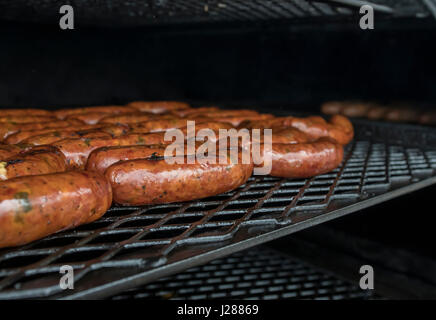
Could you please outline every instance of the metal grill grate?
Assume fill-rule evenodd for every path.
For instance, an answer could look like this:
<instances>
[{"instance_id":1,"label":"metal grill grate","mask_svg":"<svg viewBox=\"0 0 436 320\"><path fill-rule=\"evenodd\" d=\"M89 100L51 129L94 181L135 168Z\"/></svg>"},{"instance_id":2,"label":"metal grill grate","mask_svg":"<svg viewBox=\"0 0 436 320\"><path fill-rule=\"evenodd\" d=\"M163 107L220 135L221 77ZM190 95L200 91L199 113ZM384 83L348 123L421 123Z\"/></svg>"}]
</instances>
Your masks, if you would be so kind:
<instances>
[{"instance_id":1,"label":"metal grill grate","mask_svg":"<svg viewBox=\"0 0 436 320\"><path fill-rule=\"evenodd\" d=\"M392 0L376 0L370 1L348 0L211 0L160 0L138 1L113 0L101 1L71 0L62 4L69 4L75 9L75 18L77 25L83 26L90 25L103 25L116 26L197 23L247 21L293 20L307 17L311 20L322 17L342 20L358 14L358 10L362 4L371 4L377 12L398 16L416 17L429 15L430 11L421 1L409 0L396 1ZM59 2L52 0L16 0L12 1L0 1L0 18L10 21L35 22L53 24L57 25L59 21Z\"/></svg>"},{"instance_id":2,"label":"metal grill grate","mask_svg":"<svg viewBox=\"0 0 436 320\"><path fill-rule=\"evenodd\" d=\"M184 272L171 277L167 277L139 288L129 290L110 298L114 300L133 299L250 299L256 300L293 299L336 300L345 299L372 299L376 297L372 290L362 290L357 286L347 281L338 278L322 270L310 266L294 258L264 247L256 247L256 248L237 253L225 258L215 260L203 266L192 268Z\"/></svg>"},{"instance_id":3,"label":"metal grill grate","mask_svg":"<svg viewBox=\"0 0 436 320\"><path fill-rule=\"evenodd\" d=\"M347 148L343 164L332 172L309 179L291 180L269 177L251 177L245 185L231 192L206 199L186 203L141 207L114 207L100 220L73 230L59 233L20 248L0 250L0 298L65 297L73 298L86 297L104 297L163 277L272 239L277 238L423 187L436 182L436 133L435 129L405 125L389 125L359 121L356 125L357 138ZM60 266L69 264L75 269L75 289L64 291L59 288Z\"/></svg>"}]
</instances>

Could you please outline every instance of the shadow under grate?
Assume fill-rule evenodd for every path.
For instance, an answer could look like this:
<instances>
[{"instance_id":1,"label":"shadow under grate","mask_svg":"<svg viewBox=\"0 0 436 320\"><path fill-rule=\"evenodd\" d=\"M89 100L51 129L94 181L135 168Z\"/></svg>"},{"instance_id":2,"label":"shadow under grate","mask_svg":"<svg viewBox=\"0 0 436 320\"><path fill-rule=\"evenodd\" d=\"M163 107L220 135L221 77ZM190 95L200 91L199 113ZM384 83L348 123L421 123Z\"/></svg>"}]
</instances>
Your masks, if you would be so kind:
<instances>
[{"instance_id":1,"label":"shadow under grate","mask_svg":"<svg viewBox=\"0 0 436 320\"><path fill-rule=\"evenodd\" d=\"M185 300L204 299L250 299L254 300L293 299L336 300L347 299L371 299L376 297L373 290L362 290L353 283L340 279L335 276L317 268L312 267L292 257L265 247L260 246L255 248L236 253L225 258L215 260L203 266L192 268L182 273L170 277L166 277L154 282L138 288L132 289L109 298L113 300L136 299L181 299Z\"/></svg>"},{"instance_id":2,"label":"shadow under grate","mask_svg":"<svg viewBox=\"0 0 436 320\"><path fill-rule=\"evenodd\" d=\"M355 123L356 138L346 149L345 157L341 166L329 173L307 179L290 180L266 176L250 178L246 184L231 192L201 200L184 203L139 207L112 207L104 217L93 223L53 235L22 247L0 250L0 299L34 298L81 298L86 297L101 298L157 279L276 238L307 228L426 186L436 182L436 129L407 125L397 125L363 121ZM75 270L75 289L64 291L59 287L60 267L67 264Z\"/></svg>"}]
</instances>

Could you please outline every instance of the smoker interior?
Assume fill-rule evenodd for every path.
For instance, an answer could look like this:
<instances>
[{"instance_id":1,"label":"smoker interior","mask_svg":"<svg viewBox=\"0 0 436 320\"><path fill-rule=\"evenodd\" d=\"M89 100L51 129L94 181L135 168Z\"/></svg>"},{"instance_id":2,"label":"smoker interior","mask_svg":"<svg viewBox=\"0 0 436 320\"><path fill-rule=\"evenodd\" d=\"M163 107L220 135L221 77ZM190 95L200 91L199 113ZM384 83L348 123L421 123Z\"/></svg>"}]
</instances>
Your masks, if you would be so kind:
<instances>
[{"instance_id":1,"label":"smoker interior","mask_svg":"<svg viewBox=\"0 0 436 320\"><path fill-rule=\"evenodd\" d=\"M196 274L211 261L225 265L226 258L249 247L253 256L271 253L270 249L260 249L257 244L280 238L268 244L282 261L294 261L310 274L313 270L329 277L349 293L358 292L356 298L373 298L373 293L354 291L358 282L358 267L364 264L374 264L381 291L376 290L377 297L419 298L436 296L432 227L435 218L425 206L431 204L432 185L435 181L436 137L435 128L355 120L357 137L348 147L346 160L341 167L329 174L306 180L288 180L252 177L247 184L234 192L190 203L142 208L113 208L99 221L40 240L27 246L0 251L0 298L98 298L135 297L135 293L154 294L148 288L164 277L163 283L171 283L173 274ZM199 14L159 15L152 22L145 14L133 20L111 15L90 16L82 15L83 20L73 32L60 31L50 16L35 22L30 14L17 17L12 9L2 11L1 41L6 50L0 50L0 105L7 107L33 107L56 108L89 105L120 104L135 100L174 99L188 101L196 105L211 104L235 108L253 108L279 115L298 114L318 114L321 102L336 99L360 99L384 102L407 101L425 110L432 110L436 97L433 84L436 67L434 56L435 24L427 1L380 1L373 1L396 10L376 9L376 30L364 31L358 28L356 7L329 2L287 1L289 9L297 4L317 6L333 12L326 20L324 14L261 19L270 11L242 10L253 19L235 19L231 12L217 17L216 22L208 15L196 20ZM72 264L76 270L77 291L60 293L57 285L59 265ZM101 286L112 283L105 291Z\"/></svg>"}]
</instances>

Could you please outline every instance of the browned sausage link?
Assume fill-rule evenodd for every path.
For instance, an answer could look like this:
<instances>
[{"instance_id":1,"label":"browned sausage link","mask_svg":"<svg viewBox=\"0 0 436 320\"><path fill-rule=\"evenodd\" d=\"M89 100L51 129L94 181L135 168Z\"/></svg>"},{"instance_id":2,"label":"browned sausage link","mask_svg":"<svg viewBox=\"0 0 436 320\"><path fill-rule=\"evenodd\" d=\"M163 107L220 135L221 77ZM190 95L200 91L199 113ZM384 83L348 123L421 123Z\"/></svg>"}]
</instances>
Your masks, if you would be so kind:
<instances>
[{"instance_id":1,"label":"browned sausage link","mask_svg":"<svg viewBox=\"0 0 436 320\"><path fill-rule=\"evenodd\" d=\"M8 137L8 136L17 132L24 131L36 130L54 128L65 128L67 127L83 125L84 123L78 120L65 121L63 120L55 120L57 121L44 122L30 123L18 124L2 123L0 126L0 140Z\"/></svg>"},{"instance_id":2,"label":"browned sausage link","mask_svg":"<svg viewBox=\"0 0 436 320\"><path fill-rule=\"evenodd\" d=\"M131 127L133 133L141 133L156 132L171 129L181 128L187 126L187 119L180 119L176 118L174 119L168 119L152 120L144 122L130 124L129 126Z\"/></svg>"},{"instance_id":3,"label":"browned sausage link","mask_svg":"<svg viewBox=\"0 0 436 320\"><path fill-rule=\"evenodd\" d=\"M0 116L21 116L25 115L44 116L53 116L52 112L48 111L49 110L37 109L33 109L27 108L25 109L1 109L0 112Z\"/></svg>"},{"instance_id":4,"label":"browned sausage link","mask_svg":"<svg viewBox=\"0 0 436 320\"><path fill-rule=\"evenodd\" d=\"M312 140L307 134L296 128L290 127L286 128L272 128L272 137L271 142L275 144L276 143L292 144L301 143L306 143ZM253 134L251 134L252 138L252 142L264 143L264 136L265 132L261 129L260 136L260 140Z\"/></svg>"},{"instance_id":5,"label":"browned sausage link","mask_svg":"<svg viewBox=\"0 0 436 320\"><path fill-rule=\"evenodd\" d=\"M109 147L105 147L99 148L91 152L87 160L86 166L86 170L92 171L96 171L103 174L108 167L113 164L120 161L139 159L147 158L152 157L163 157L165 154L165 145L138 145L136 146L129 146Z\"/></svg>"},{"instance_id":6,"label":"browned sausage link","mask_svg":"<svg viewBox=\"0 0 436 320\"><path fill-rule=\"evenodd\" d=\"M54 121L57 119L53 116L49 116L33 115L12 115L8 116L0 116L0 123L6 123L15 124L26 123L45 122Z\"/></svg>"},{"instance_id":7,"label":"browned sausage link","mask_svg":"<svg viewBox=\"0 0 436 320\"><path fill-rule=\"evenodd\" d=\"M115 202L124 205L138 205L168 203L193 200L211 196L232 190L245 183L252 173L253 164L243 164L240 158L237 164L231 161L229 157L216 156L216 164L201 163L197 160L192 164L188 164L185 156L183 164L170 164L163 160L138 160L122 161L114 164L107 169L105 175L111 183L113 190Z\"/></svg>"},{"instance_id":8,"label":"browned sausage link","mask_svg":"<svg viewBox=\"0 0 436 320\"><path fill-rule=\"evenodd\" d=\"M16 144L14 145L0 145L0 161L3 161L9 158L18 154L23 151L25 151L31 148L33 146L26 144Z\"/></svg>"},{"instance_id":9,"label":"browned sausage link","mask_svg":"<svg viewBox=\"0 0 436 320\"><path fill-rule=\"evenodd\" d=\"M164 144L169 144L173 142L173 140L169 141L165 141L165 132L155 132L157 133L141 134L129 134L116 138L104 138L72 139L63 139L52 144L60 150L66 157L68 166L71 168L78 168L83 169L90 153L97 148L115 146L145 145Z\"/></svg>"},{"instance_id":10,"label":"browned sausage link","mask_svg":"<svg viewBox=\"0 0 436 320\"><path fill-rule=\"evenodd\" d=\"M321 105L321 112L325 114L330 115L341 114L342 112L342 110L345 106L346 102L342 101L330 101L326 102Z\"/></svg>"},{"instance_id":11,"label":"browned sausage link","mask_svg":"<svg viewBox=\"0 0 436 320\"><path fill-rule=\"evenodd\" d=\"M287 117L281 117L263 121L250 121L242 123L240 127L245 126L249 128L270 128L291 127L295 127L308 135L313 141L322 137L329 137L344 145L349 143L352 139L354 135L354 130L352 124L346 117L339 115L333 115L328 124L322 117L314 116L305 118Z\"/></svg>"},{"instance_id":12,"label":"browned sausage link","mask_svg":"<svg viewBox=\"0 0 436 320\"><path fill-rule=\"evenodd\" d=\"M64 119L69 116L91 112L105 113L108 115L112 114L116 114L130 112L136 112L135 108L124 106L110 105L112 106L96 106L86 107L67 109L58 110L54 111L54 114L60 119Z\"/></svg>"},{"instance_id":13,"label":"browned sausage link","mask_svg":"<svg viewBox=\"0 0 436 320\"><path fill-rule=\"evenodd\" d=\"M101 217L110 207L112 200L112 194L110 185L104 177L95 172L77 171L72 172L20 177L0 182L0 247L6 247L22 245L59 231L75 227L82 224L91 222Z\"/></svg>"},{"instance_id":14,"label":"browned sausage link","mask_svg":"<svg viewBox=\"0 0 436 320\"><path fill-rule=\"evenodd\" d=\"M393 108L387 112L384 116L386 120L396 122L417 122L420 116L420 112L409 108L400 107L398 108Z\"/></svg>"},{"instance_id":15,"label":"browned sausage link","mask_svg":"<svg viewBox=\"0 0 436 320\"><path fill-rule=\"evenodd\" d=\"M62 172L66 171L66 160L63 154L56 148L52 146L43 146L39 147L35 147L20 153L3 161L0 161L0 180L5 180L17 177L29 175L35 175Z\"/></svg>"},{"instance_id":16,"label":"browned sausage link","mask_svg":"<svg viewBox=\"0 0 436 320\"><path fill-rule=\"evenodd\" d=\"M205 112L203 111L192 112L190 113L186 116L187 118L206 117L214 119L217 117L219 118L232 117L254 116L259 116L259 112L258 112L254 110L241 109L239 110L221 110Z\"/></svg>"},{"instance_id":17,"label":"browned sausage link","mask_svg":"<svg viewBox=\"0 0 436 320\"><path fill-rule=\"evenodd\" d=\"M193 108L177 110L171 111L171 113L177 116L182 117L189 117L190 114L196 114L200 113L204 114L212 112L215 112L221 110L217 107L202 107L198 108Z\"/></svg>"},{"instance_id":18,"label":"browned sausage link","mask_svg":"<svg viewBox=\"0 0 436 320\"><path fill-rule=\"evenodd\" d=\"M258 155L254 154L255 162L258 166L271 166L271 171L269 174L273 176L288 178L305 178L329 172L339 166L343 158L343 146L328 138L322 138L314 142L297 144L272 144L272 150L265 154L264 160L261 164L257 157ZM260 155L263 156L263 147L262 145Z\"/></svg>"},{"instance_id":19,"label":"browned sausage link","mask_svg":"<svg viewBox=\"0 0 436 320\"><path fill-rule=\"evenodd\" d=\"M390 110L390 108L383 106L376 105L376 106L371 107L367 114L368 119L375 120L379 120L383 118Z\"/></svg>"},{"instance_id":20,"label":"browned sausage link","mask_svg":"<svg viewBox=\"0 0 436 320\"><path fill-rule=\"evenodd\" d=\"M50 128L31 130L26 130L28 131L21 130L15 133L9 135L4 141L9 144L14 144L19 143L24 140L28 138L36 136L64 131L70 131L68 132L74 131L87 130L100 128L92 125L82 125L75 126L77 125L70 125L70 127L64 128ZM73 130L70 128L74 128Z\"/></svg>"},{"instance_id":21,"label":"browned sausage link","mask_svg":"<svg viewBox=\"0 0 436 320\"><path fill-rule=\"evenodd\" d=\"M178 150L174 149L170 149L166 154L166 149L167 145L160 144L154 145L117 146L115 147L105 147L99 148L91 152L87 160L86 166L86 170L95 171L103 174L108 167L116 162L130 160L149 158L163 157L166 155L177 156L191 154L195 154L199 147L203 146L204 142L196 142L194 146L195 150L192 152L188 150L184 142L181 147L182 153L177 154ZM215 145L215 153L217 149L217 145Z\"/></svg>"},{"instance_id":22,"label":"browned sausage link","mask_svg":"<svg viewBox=\"0 0 436 320\"><path fill-rule=\"evenodd\" d=\"M88 138L86 139L95 138L112 138L111 134L104 132L98 129L94 129L90 130L78 131L71 130L61 131L57 131L40 135L30 137L22 141L22 142L26 144L37 145L42 145L51 144L64 139L71 138Z\"/></svg>"},{"instance_id":23,"label":"browned sausage link","mask_svg":"<svg viewBox=\"0 0 436 320\"><path fill-rule=\"evenodd\" d=\"M373 105L372 103L368 103L355 101L351 102L345 103L344 109L343 107L341 114L348 117L367 117L367 115L369 111Z\"/></svg>"},{"instance_id":24,"label":"browned sausage link","mask_svg":"<svg viewBox=\"0 0 436 320\"><path fill-rule=\"evenodd\" d=\"M172 101L153 101L149 102L145 101L135 101L126 105L134 108L141 112L145 112L158 114L176 110L181 110L190 109L190 105L186 103L182 102Z\"/></svg>"},{"instance_id":25,"label":"browned sausage link","mask_svg":"<svg viewBox=\"0 0 436 320\"><path fill-rule=\"evenodd\" d=\"M76 119L81 121L87 124L93 125L96 124L102 119L106 117L111 114L105 112L84 112L86 113L82 113L70 115L66 117L66 120ZM119 114L127 114L136 112L136 110L133 110L133 111L129 109L122 113L116 113Z\"/></svg>"},{"instance_id":26,"label":"browned sausage link","mask_svg":"<svg viewBox=\"0 0 436 320\"><path fill-rule=\"evenodd\" d=\"M227 116L222 116L218 115L215 117L211 117L199 116L191 119L193 119L197 121L201 121L212 120L216 122L220 122L227 123L231 124L236 127L240 125L243 122L248 120L255 121L262 121L272 119L275 117L269 114L260 114L259 115L255 115Z\"/></svg>"}]
</instances>

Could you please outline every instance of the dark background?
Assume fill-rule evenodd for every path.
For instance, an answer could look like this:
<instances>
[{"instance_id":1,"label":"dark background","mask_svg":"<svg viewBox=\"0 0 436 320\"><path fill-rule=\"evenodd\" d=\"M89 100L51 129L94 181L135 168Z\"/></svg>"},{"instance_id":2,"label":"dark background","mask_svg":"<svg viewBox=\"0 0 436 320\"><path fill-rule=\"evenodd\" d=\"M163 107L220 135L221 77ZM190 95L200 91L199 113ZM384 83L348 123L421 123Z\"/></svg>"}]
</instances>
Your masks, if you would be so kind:
<instances>
[{"instance_id":1,"label":"dark background","mask_svg":"<svg viewBox=\"0 0 436 320\"><path fill-rule=\"evenodd\" d=\"M435 80L436 64L436 30L421 24L415 25L404 21L392 26L377 25L375 30L361 31L356 23L338 26L333 23L320 25L256 24L195 25L191 26L121 28L83 28L61 31L57 25L22 25L7 23L0 24L0 105L8 107L26 107L30 106L51 107L123 103L133 100L179 99L194 102L214 102L235 105L260 105L291 106L295 109L317 108L324 100L357 98L378 100L385 102L404 100L432 105L436 100Z\"/></svg>"}]
</instances>

